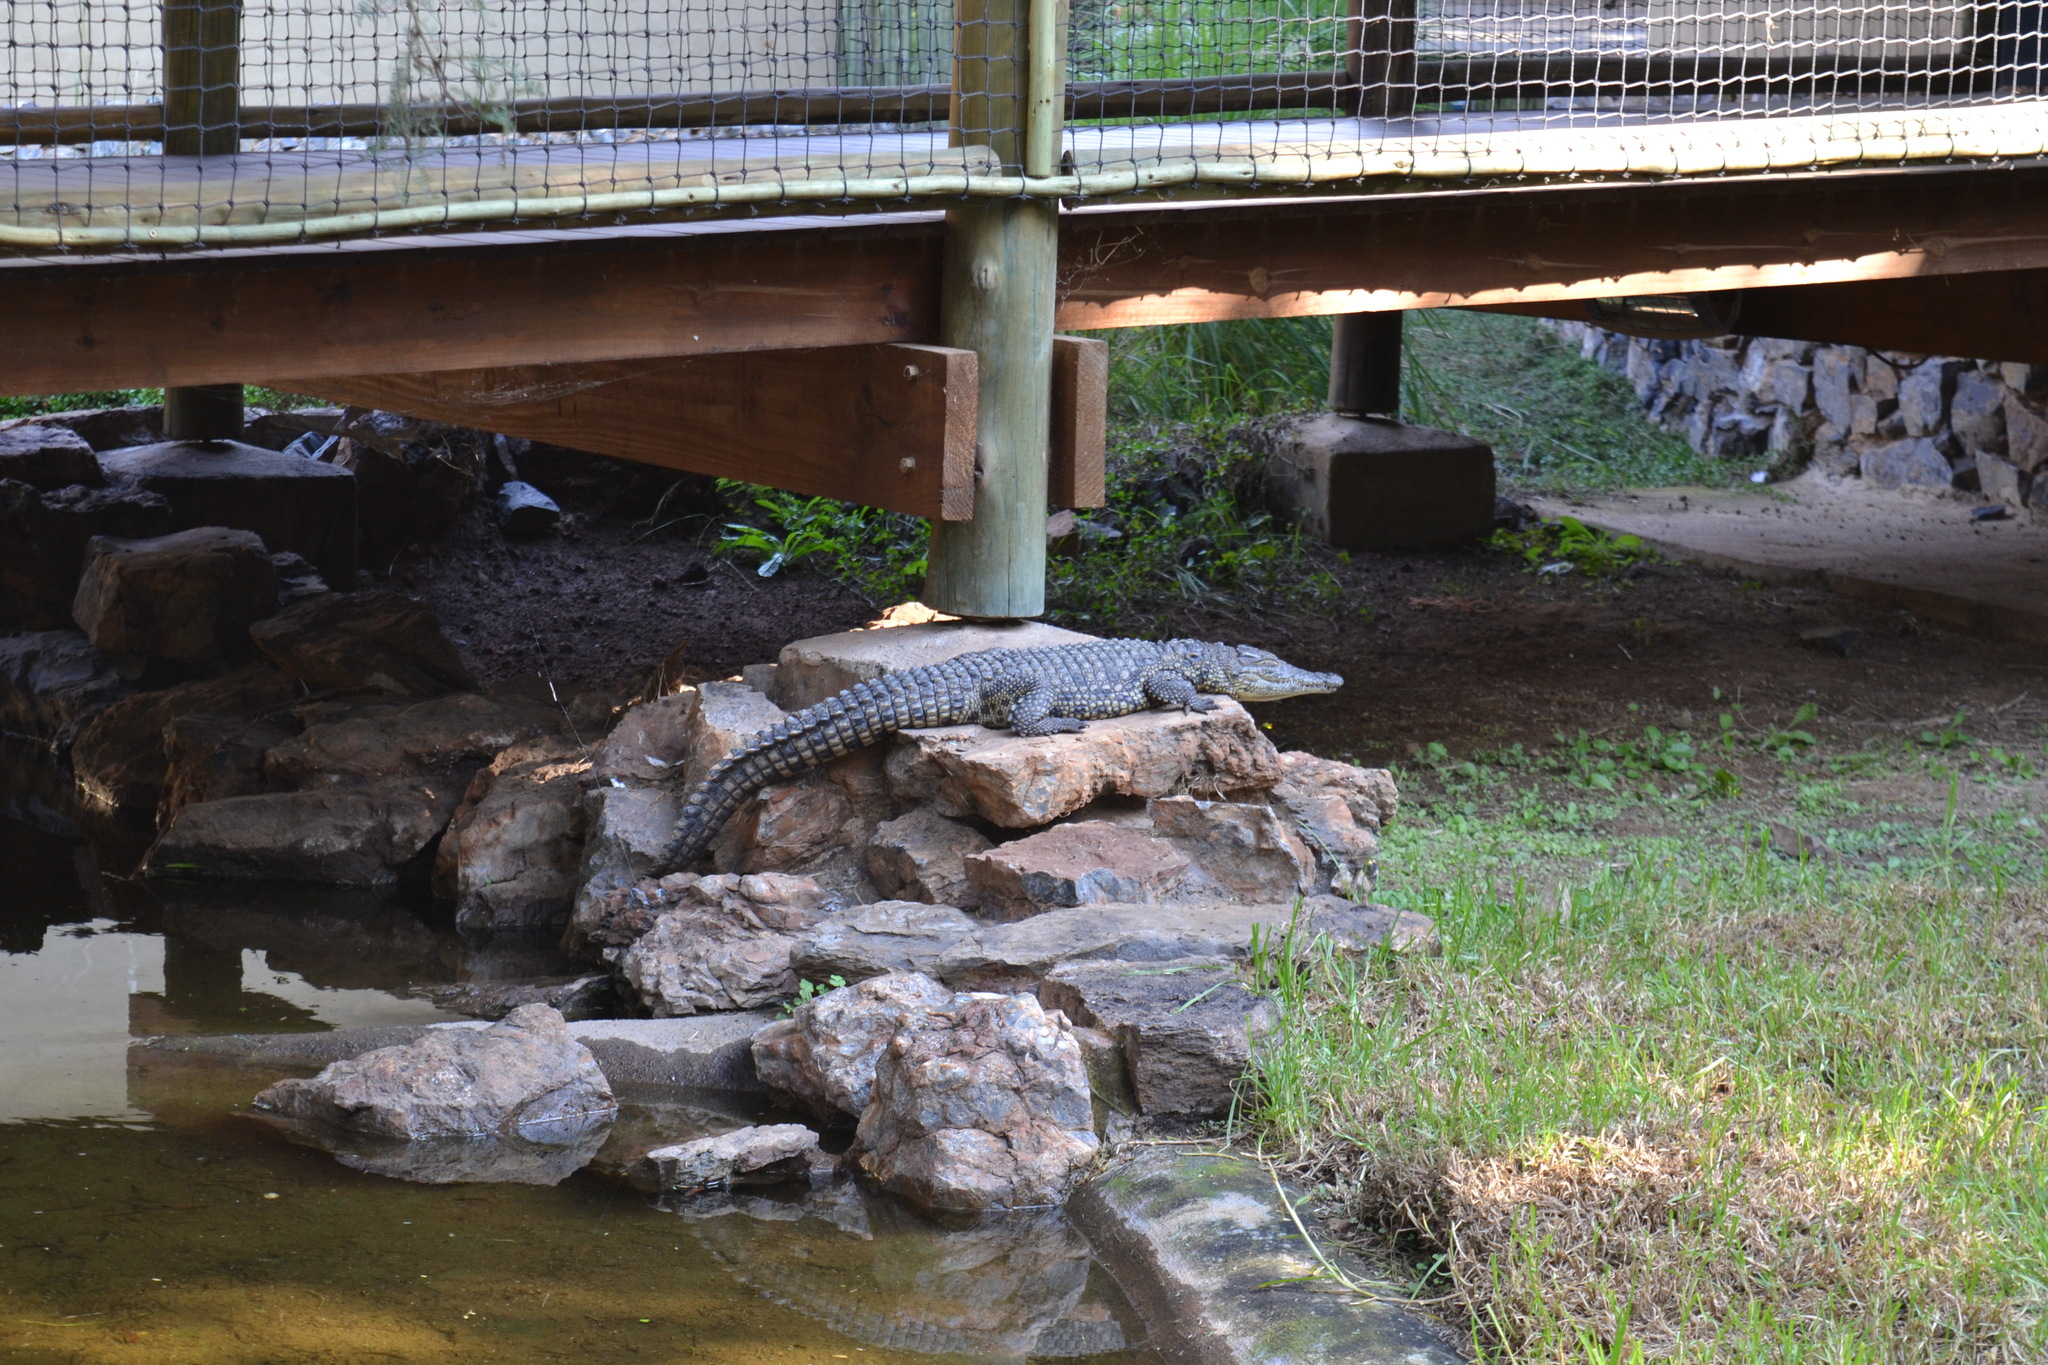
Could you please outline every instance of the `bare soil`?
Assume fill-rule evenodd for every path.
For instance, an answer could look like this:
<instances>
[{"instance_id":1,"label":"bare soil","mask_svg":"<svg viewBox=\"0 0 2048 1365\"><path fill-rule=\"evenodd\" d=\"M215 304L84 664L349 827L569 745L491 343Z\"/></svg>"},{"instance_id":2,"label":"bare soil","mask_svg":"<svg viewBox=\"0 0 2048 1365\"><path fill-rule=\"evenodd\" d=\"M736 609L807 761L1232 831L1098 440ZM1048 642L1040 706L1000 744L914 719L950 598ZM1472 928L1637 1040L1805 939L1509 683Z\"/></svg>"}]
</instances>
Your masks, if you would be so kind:
<instances>
[{"instance_id":1,"label":"bare soil","mask_svg":"<svg viewBox=\"0 0 2048 1365\"><path fill-rule=\"evenodd\" d=\"M1341 616L1234 614L1187 603L1124 630L1261 644L1306 667L1342 672L1348 683L1338 694L1259 707L1277 743L1376 764L1404 760L1433 740L1458 752L1650 724L1681 728L1705 725L1735 700L1757 721L1783 721L1807 701L1819 706L1819 731L1936 725L1967 709L1973 736L2027 733L2048 711L2048 647L1966 636L1893 609L1805 587L1765 586L1730 572L1671 562L1636 565L1620 578L1536 577L1514 556L1481 549L1440 555L1355 555L1334 567L1348 598ZM479 501L449 535L395 564L393 582L432 601L486 683L537 674L563 689L632 693L659 665L693 678L731 676L746 664L771 660L788 641L854 627L883 607L800 566L768 580L711 552L718 527L704 514L650 532L651 495L576 508L563 534L531 542L506 542ZM1845 625L1862 631L1848 658L1800 640L1802 630Z\"/></svg>"}]
</instances>

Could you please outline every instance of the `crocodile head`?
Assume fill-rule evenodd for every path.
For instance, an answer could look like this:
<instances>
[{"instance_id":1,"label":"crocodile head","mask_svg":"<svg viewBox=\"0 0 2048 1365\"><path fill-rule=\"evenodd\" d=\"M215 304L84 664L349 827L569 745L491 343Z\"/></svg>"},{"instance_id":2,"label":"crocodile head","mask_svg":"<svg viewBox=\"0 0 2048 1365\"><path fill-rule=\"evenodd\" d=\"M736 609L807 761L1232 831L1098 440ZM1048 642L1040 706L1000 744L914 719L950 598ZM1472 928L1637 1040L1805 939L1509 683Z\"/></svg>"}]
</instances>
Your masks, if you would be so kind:
<instances>
[{"instance_id":1,"label":"crocodile head","mask_svg":"<svg viewBox=\"0 0 2048 1365\"><path fill-rule=\"evenodd\" d=\"M1219 692L1243 702L1259 702L1334 692L1343 682L1341 675L1313 672L1296 667L1267 651L1250 646L1210 645L1205 651L1203 675L1193 680L1201 690Z\"/></svg>"}]
</instances>

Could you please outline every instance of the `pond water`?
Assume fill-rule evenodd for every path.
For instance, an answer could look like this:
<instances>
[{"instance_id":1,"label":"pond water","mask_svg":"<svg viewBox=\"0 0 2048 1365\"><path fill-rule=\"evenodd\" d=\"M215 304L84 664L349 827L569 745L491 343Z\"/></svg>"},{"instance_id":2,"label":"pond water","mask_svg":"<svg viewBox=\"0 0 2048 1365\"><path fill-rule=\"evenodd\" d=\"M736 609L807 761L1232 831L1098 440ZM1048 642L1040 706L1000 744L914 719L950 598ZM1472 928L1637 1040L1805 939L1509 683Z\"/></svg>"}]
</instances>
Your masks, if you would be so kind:
<instances>
[{"instance_id":1,"label":"pond water","mask_svg":"<svg viewBox=\"0 0 2048 1365\"><path fill-rule=\"evenodd\" d=\"M386 896L270 886L146 888L102 871L132 865L134 849L80 838L22 775L23 754L0 752L0 924L0 1358L92 1362L684 1360L796 1365L860 1362L1087 1358L1102 1365L1155 1365L1126 1302L1057 1214L1027 1214L944 1226L856 1185L657 1201L582 1171L557 1184L419 1183L355 1170L249 1115L247 1100L283 1071L133 1046L150 1035L321 1030L452 1018L410 992L417 985L504 979L567 970L546 945L465 943L423 908ZM615 1132L646 1131L677 1107L628 1106ZM726 1125L747 1120L726 1097L704 1099Z\"/></svg>"}]
</instances>

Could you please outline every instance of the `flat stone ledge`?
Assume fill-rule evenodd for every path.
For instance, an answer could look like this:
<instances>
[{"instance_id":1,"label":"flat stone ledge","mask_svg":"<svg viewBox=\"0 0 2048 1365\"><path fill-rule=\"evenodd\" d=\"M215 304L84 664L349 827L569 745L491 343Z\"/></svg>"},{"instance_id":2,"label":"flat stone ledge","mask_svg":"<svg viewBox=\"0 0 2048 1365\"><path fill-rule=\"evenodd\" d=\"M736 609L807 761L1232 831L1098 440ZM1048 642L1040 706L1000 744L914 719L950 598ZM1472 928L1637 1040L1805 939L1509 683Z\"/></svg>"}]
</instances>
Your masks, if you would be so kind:
<instances>
[{"instance_id":1,"label":"flat stone ledge","mask_svg":"<svg viewBox=\"0 0 2048 1365\"><path fill-rule=\"evenodd\" d=\"M773 1012L733 1012L672 1019L621 1019L576 1021L569 1024L570 1035L590 1050L609 1084L672 1087L755 1094L765 1092L754 1070L751 1045L754 1034L776 1017ZM438 1029L482 1029L490 1024L480 1020L297 1033L238 1035L161 1035L139 1040L135 1045L149 1050L284 1067L321 1067L381 1048L411 1043Z\"/></svg>"},{"instance_id":2,"label":"flat stone ledge","mask_svg":"<svg viewBox=\"0 0 2048 1365\"><path fill-rule=\"evenodd\" d=\"M889 673L942 662L961 654L991 649L1019 649L1083 643L1099 638L1038 622L994 624L949 621L863 629L796 641L781 649L768 695L786 711L796 712L853 686Z\"/></svg>"},{"instance_id":3,"label":"flat stone ledge","mask_svg":"<svg viewBox=\"0 0 2048 1365\"><path fill-rule=\"evenodd\" d=\"M1401 1302L1363 1301L1308 1284L1273 1284L1319 1272L1320 1264L1281 1202L1281 1194L1264 1168L1243 1158L1152 1150L1113 1165L1083 1183L1067 1203L1067 1214L1150 1327L1153 1345L1168 1365L1459 1365L1464 1359L1434 1322ZM1356 1260L1326 1242L1320 1249L1349 1276L1396 1300L1401 1291L1376 1281ZM1287 1194L1299 1205L1299 1190Z\"/></svg>"}]
</instances>

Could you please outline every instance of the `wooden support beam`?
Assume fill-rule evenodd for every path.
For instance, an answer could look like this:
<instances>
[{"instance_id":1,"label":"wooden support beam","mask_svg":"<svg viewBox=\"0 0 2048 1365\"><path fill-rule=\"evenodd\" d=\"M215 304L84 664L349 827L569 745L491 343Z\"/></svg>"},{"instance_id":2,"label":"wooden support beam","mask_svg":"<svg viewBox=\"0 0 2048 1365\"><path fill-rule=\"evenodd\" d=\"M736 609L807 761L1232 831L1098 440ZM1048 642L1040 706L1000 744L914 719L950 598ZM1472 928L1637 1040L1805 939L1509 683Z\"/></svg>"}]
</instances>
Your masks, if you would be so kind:
<instances>
[{"instance_id":1,"label":"wooden support beam","mask_svg":"<svg viewBox=\"0 0 2048 1365\"><path fill-rule=\"evenodd\" d=\"M1094 339L1057 335L1053 340L1048 500L1053 508L1096 508L1106 505L1106 462L1107 386L1109 362L1107 343Z\"/></svg>"},{"instance_id":2,"label":"wooden support beam","mask_svg":"<svg viewBox=\"0 0 2048 1365\"><path fill-rule=\"evenodd\" d=\"M939 224L934 213L901 224L757 222L738 232L723 224L655 228L612 236L567 231L451 241L419 239L87 264L0 266L0 394L32 394L233 381L274 384L302 375L369 374L869 343L937 341Z\"/></svg>"},{"instance_id":3,"label":"wooden support beam","mask_svg":"<svg viewBox=\"0 0 2048 1365\"><path fill-rule=\"evenodd\" d=\"M165 0L160 9L164 92L162 146L165 157L217 157L234 155L240 148L239 112L241 0ZM239 380L232 383L165 387L164 430L168 439L210 441L240 439L245 422L243 385Z\"/></svg>"},{"instance_id":4,"label":"wooden support beam","mask_svg":"<svg viewBox=\"0 0 2048 1365\"><path fill-rule=\"evenodd\" d=\"M1063 218L1060 327L1064 330L1206 321L1783 286L2048 267L2048 166L1976 170L1949 168L1389 197L1075 211Z\"/></svg>"},{"instance_id":5,"label":"wooden support beam","mask_svg":"<svg viewBox=\"0 0 2048 1365\"><path fill-rule=\"evenodd\" d=\"M891 344L662 359L293 380L290 388L337 402L401 412L653 464L877 506L939 521L961 521L973 516L977 357L970 350Z\"/></svg>"},{"instance_id":6,"label":"wooden support beam","mask_svg":"<svg viewBox=\"0 0 2048 1365\"><path fill-rule=\"evenodd\" d=\"M1980 359L2048 364L2048 270L2021 270L1756 289L1715 296L1732 304L1731 334ZM1599 323L1582 300L1558 300L1554 302L1481 306L1474 310Z\"/></svg>"}]
</instances>

